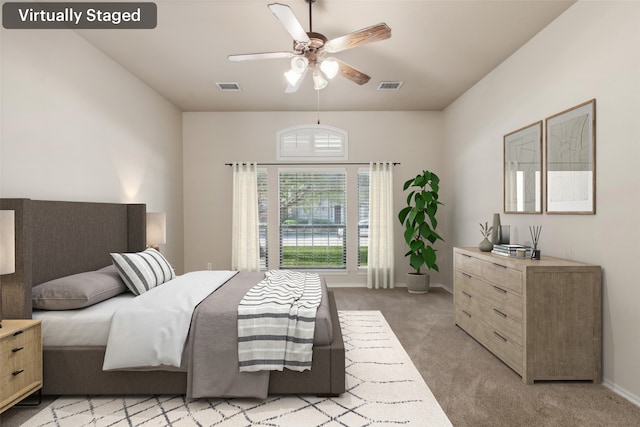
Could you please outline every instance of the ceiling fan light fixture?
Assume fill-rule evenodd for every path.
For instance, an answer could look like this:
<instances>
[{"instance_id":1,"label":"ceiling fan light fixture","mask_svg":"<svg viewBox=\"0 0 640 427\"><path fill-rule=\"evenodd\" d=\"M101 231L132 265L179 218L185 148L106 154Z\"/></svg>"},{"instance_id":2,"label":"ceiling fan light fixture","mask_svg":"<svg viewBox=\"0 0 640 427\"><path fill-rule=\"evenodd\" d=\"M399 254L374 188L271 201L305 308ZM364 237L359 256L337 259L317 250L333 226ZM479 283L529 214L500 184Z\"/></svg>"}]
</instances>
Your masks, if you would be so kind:
<instances>
[{"instance_id":1,"label":"ceiling fan light fixture","mask_svg":"<svg viewBox=\"0 0 640 427\"><path fill-rule=\"evenodd\" d=\"M291 59L291 69L299 74L303 73L307 67L309 62L307 58L303 56L296 56Z\"/></svg>"},{"instance_id":2,"label":"ceiling fan light fixture","mask_svg":"<svg viewBox=\"0 0 640 427\"><path fill-rule=\"evenodd\" d=\"M313 77L314 87L315 90L320 90L324 88L328 85L328 81L324 78L320 70L316 69L313 73Z\"/></svg>"},{"instance_id":3,"label":"ceiling fan light fixture","mask_svg":"<svg viewBox=\"0 0 640 427\"><path fill-rule=\"evenodd\" d=\"M290 70L284 73L284 75L288 82L291 86L295 86L301 78L302 74L293 69Z\"/></svg>"},{"instance_id":4,"label":"ceiling fan light fixture","mask_svg":"<svg viewBox=\"0 0 640 427\"><path fill-rule=\"evenodd\" d=\"M333 79L338 73L339 69L339 65L337 61L333 58L328 58L323 60L320 64L320 68L324 74L328 79Z\"/></svg>"}]
</instances>

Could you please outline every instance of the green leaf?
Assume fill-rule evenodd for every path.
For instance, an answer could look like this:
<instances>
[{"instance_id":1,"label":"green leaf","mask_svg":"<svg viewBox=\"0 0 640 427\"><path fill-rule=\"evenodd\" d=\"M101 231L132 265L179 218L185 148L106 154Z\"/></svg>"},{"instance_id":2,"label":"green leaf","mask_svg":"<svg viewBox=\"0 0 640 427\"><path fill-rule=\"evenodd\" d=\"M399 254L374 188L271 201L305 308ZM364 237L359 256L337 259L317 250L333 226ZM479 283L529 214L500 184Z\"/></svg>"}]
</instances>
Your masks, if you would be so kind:
<instances>
[{"instance_id":1,"label":"green leaf","mask_svg":"<svg viewBox=\"0 0 640 427\"><path fill-rule=\"evenodd\" d=\"M416 252L425 247L424 242L421 240L414 240L410 243L410 247L412 251Z\"/></svg>"},{"instance_id":2,"label":"green leaf","mask_svg":"<svg viewBox=\"0 0 640 427\"><path fill-rule=\"evenodd\" d=\"M413 181L413 179L410 179L405 182L403 187L403 191L405 191L412 185Z\"/></svg>"},{"instance_id":3,"label":"green leaf","mask_svg":"<svg viewBox=\"0 0 640 427\"><path fill-rule=\"evenodd\" d=\"M399 213L398 217L401 224L404 224L407 216L412 209L409 205L408 207L403 208Z\"/></svg>"},{"instance_id":4,"label":"green leaf","mask_svg":"<svg viewBox=\"0 0 640 427\"><path fill-rule=\"evenodd\" d=\"M409 227L407 227L404 233L404 238L407 245L410 245L414 235L415 234L415 230L413 228Z\"/></svg>"},{"instance_id":5,"label":"green leaf","mask_svg":"<svg viewBox=\"0 0 640 427\"><path fill-rule=\"evenodd\" d=\"M436 263L436 258L437 258L435 250L430 246L427 246L423 252L424 264L430 269L434 268L433 267Z\"/></svg>"},{"instance_id":6,"label":"green leaf","mask_svg":"<svg viewBox=\"0 0 640 427\"><path fill-rule=\"evenodd\" d=\"M412 253L410 257L410 264L414 269L419 270L420 268L423 264L424 263L422 257L415 253Z\"/></svg>"},{"instance_id":7,"label":"green leaf","mask_svg":"<svg viewBox=\"0 0 640 427\"><path fill-rule=\"evenodd\" d=\"M414 194L415 194L415 191L411 191L408 196L407 199L406 204L409 206L411 206L411 202Z\"/></svg>"}]
</instances>

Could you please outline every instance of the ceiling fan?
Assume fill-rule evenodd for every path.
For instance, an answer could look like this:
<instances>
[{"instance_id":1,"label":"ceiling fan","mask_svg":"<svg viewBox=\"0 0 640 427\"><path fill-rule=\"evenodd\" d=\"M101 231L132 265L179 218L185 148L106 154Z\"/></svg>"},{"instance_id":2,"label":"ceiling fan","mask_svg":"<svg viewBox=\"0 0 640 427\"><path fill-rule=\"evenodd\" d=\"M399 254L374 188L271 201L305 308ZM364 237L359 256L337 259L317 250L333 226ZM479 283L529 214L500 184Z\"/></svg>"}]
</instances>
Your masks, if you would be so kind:
<instances>
[{"instance_id":1,"label":"ceiling fan","mask_svg":"<svg viewBox=\"0 0 640 427\"><path fill-rule=\"evenodd\" d=\"M305 0L309 5L309 32L305 32L302 26L289 6L277 3L269 4L268 7L293 38L293 51L268 52L248 54L229 55L228 59L235 62L240 61L287 58L291 58L291 70L285 73L288 83L285 92L289 93L296 92L308 71L312 71L315 90L319 90L327 86L329 80L338 74L362 86L370 80L369 76L342 61L332 57L327 57L327 53L336 53L370 43L387 39L391 37L391 29L384 22L329 40L322 34L312 31L312 4L317 0Z\"/></svg>"}]
</instances>

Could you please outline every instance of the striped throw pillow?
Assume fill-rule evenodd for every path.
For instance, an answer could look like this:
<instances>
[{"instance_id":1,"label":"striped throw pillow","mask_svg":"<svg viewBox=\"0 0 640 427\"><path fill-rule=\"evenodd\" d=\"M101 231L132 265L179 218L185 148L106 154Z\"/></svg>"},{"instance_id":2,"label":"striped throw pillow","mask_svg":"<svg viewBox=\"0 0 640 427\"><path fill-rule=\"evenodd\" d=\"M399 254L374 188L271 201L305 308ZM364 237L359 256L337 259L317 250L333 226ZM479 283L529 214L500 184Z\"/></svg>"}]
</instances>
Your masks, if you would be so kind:
<instances>
[{"instance_id":1,"label":"striped throw pillow","mask_svg":"<svg viewBox=\"0 0 640 427\"><path fill-rule=\"evenodd\" d=\"M125 284L136 295L140 295L153 288L174 278L175 274L172 267L163 255L159 251L149 248L144 251L137 253L111 253L112 260Z\"/></svg>"}]
</instances>

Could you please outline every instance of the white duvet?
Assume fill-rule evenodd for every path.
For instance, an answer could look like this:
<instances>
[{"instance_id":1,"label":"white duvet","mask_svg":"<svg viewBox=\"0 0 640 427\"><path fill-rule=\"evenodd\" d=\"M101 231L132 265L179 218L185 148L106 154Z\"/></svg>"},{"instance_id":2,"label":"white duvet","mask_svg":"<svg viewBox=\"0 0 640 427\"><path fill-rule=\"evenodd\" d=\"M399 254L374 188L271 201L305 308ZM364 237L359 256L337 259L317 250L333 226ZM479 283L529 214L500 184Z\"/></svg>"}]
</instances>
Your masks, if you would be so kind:
<instances>
[{"instance_id":1,"label":"white duvet","mask_svg":"<svg viewBox=\"0 0 640 427\"><path fill-rule=\"evenodd\" d=\"M214 271L200 271L188 273L163 284L133 299L117 310L112 318L103 366L103 370L127 369L166 366L181 367L182 357L190 326L193 310L205 298L237 273L236 271L218 270Z\"/></svg>"}]
</instances>

